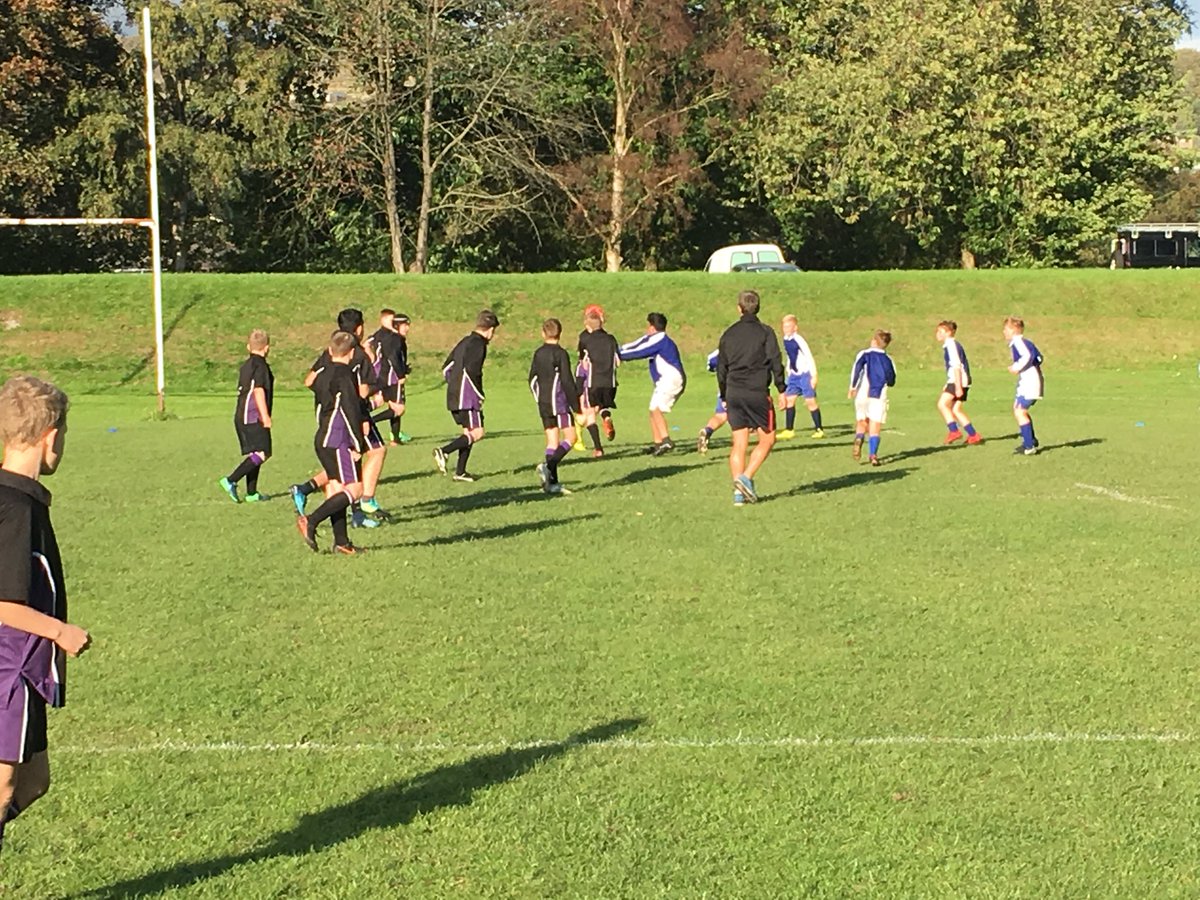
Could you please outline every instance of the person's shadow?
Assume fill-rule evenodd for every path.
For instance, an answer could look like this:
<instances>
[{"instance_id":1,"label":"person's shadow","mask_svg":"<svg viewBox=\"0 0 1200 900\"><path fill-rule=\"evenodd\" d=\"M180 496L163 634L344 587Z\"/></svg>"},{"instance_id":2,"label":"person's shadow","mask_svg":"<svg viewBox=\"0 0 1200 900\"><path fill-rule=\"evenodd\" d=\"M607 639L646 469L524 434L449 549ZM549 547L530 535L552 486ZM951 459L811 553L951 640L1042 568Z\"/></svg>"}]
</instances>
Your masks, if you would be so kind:
<instances>
[{"instance_id":1,"label":"person's shadow","mask_svg":"<svg viewBox=\"0 0 1200 900\"><path fill-rule=\"evenodd\" d=\"M409 824L416 818L444 807L471 805L478 791L511 781L529 772L538 764L590 743L604 742L637 729L645 721L642 717L615 720L571 735L559 741L482 754L461 762L441 766L407 779L372 790L346 803L304 815L292 829L277 833L259 848L208 860L186 862L87 892L76 896L116 898L152 895L216 878L240 866L277 857L298 856L319 852L377 829L389 829Z\"/></svg>"}]
</instances>

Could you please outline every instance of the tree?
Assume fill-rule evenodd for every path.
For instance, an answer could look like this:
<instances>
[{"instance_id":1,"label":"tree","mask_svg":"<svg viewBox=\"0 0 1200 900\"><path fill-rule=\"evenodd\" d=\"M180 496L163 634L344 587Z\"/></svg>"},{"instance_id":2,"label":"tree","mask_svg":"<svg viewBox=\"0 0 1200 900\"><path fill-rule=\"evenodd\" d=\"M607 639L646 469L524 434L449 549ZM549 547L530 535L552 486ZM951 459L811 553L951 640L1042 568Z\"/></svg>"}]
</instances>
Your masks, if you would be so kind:
<instances>
[{"instance_id":1,"label":"tree","mask_svg":"<svg viewBox=\"0 0 1200 900\"><path fill-rule=\"evenodd\" d=\"M139 171L138 119L125 120L125 132L101 149L92 140L121 110L130 91L136 89L136 72L98 9L101 4L55 0L0 0L0 213L18 216L103 216L144 214L145 206L136 207L137 193L129 184ZM61 270L128 263L130 253L141 256L129 234L91 230L73 234L56 230L3 229L0 267L5 271Z\"/></svg>"},{"instance_id":2,"label":"tree","mask_svg":"<svg viewBox=\"0 0 1200 900\"><path fill-rule=\"evenodd\" d=\"M983 0L970 6L942 0L833 0L820 4L778 4L774 20L780 36L776 57L783 73L754 129L749 149L773 206L797 244L823 208L833 210L846 224L889 222L914 239L926 264L1053 264L1073 261L1082 248L1149 204L1148 186L1168 165L1167 147L1172 116L1170 55L1183 21L1178 4L1165 0L1142 0L1113 9L1081 0L1048 4L1033 0ZM863 263L894 264L886 258Z\"/></svg>"},{"instance_id":3,"label":"tree","mask_svg":"<svg viewBox=\"0 0 1200 900\"><path fill-rule=\"evenodd\" d=\"M582 61L582 71L596 74L595 93L571 98L581 123L591 122L591 140L578 159L544 167L545 172L568 199L578 223L601 243L605 270L612 272L623 267L623 247L630 233L644 228L662 204L678 199L681 188L703 178L705 169L721 152L723 126L749 107L761 93L761 54L748 47L736 16L729 16L719 3L689 4L673 0L547 0L562 17L570 51Z\"/></svg>"},{"instance_id":4,"label":"tree","mask_svg":"<svg viewBox=\"0 0 1200 900\"><path fill-rule=\"evenodd\" d=\"M256 238L244 225L272 194L283 190L285 173L299 166L300 133L306 114L323 100L313 85L319 74L305 51L300 0L191 0L182 4L156 0L151 5L155 44L161 211L164 223L164 256L177 269L235 267L240 245ZM129 0L130 14L143 0Z\"/></svg>"}]
</instances>

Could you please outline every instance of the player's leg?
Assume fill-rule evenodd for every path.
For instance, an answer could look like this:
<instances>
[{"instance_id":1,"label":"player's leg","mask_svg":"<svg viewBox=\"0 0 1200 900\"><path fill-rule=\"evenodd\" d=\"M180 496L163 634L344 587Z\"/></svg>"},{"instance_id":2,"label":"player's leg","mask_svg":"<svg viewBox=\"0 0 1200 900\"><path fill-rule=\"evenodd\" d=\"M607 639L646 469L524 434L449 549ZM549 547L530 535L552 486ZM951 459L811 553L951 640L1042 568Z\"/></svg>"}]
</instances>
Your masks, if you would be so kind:
<instances>
[{"instance_id":1,"label":"player's leg","mask_svg":"<svg viewBox=\"0 0 1200 900\"><path fill-rule=\"evenodd\" d=\"M553 429L555 441L554 448L548 446L547 455L548 484L552 486L559 484L558 471L559 464L571 450L576 436L575 429L571 426L572 418L569 412L559 416L557 426Z\"/></svg>"},{"instance_id":2,"label":"player's leg","mask_svg":"<svg viewBox=\"0 0 1200 900\"><path fill-rule=\"evenodd\" d=\"M661 445L667 438L669 432L664 412L660 409L656 408L651 408L649 414L652 436L652 440L655 445Z\"/></svg>"},{"instance_id":3,"label":"player's leg","mask_svg":"<svg viewBox=\"0 0 1200 900\"><path fill-rule=\"evenodd\" d=\"M755 447L751 454L746 466L745 474L752 479L767 458L776 440L776 434L774 429L755 429L756 441Z\"/></svg>"},{"instance_id":4,"label":"player's leg","mask_svg":"<svg viewBox=\"0 0 1200 900\"><path fill-rule=\"evenodd\" d=\"M750 431L748 427L744 428L731 429L731 447L729 459L729 467L732 478L736 481L741 476L746 474L746 461Z\"/></svg>"},{"instance_id":5,"label":"player's leg","mask_svg":"<svg viewBox=\"0 0 1200 900\"><path fill-rule=\"evenodd\" d=\"M861 448L867 436L868 422L866 417L856 404L856 412L855 433L852 451L852 458L858 461L861 457Z\"/></svg>"},{"instance_id":6,"label":"player's leg","mask_svg":"<svg viewBox=\"0 0 1200 900\"><path fill-rule=\"evenodd\" d=\"M868 420L868 451L869 461L871 465L876 466L880 465L878 454L880 443L880 436L882 424L882 418L874 413Z\"/></svg>"},{"instance_id":7,"label":"player's leg","mask_svg":"<svg viewBox=\"0 0 1200 900\"><path fill-rule=\"evenodd\" d=\"M947 385L938 397L937 408L947 428L947 433L944 439L944 444L950 444L962 438L962 434L959 423L954 413L954 408L957 401L954 395L952 386Z\"/></svg>"},{"instance_id":8,"label":"player's leg","mask_svg":"<svg viewBox=\"0 0 1200 900\"><path fill-rule=\"evenodd\" d=\"M973 425L972 421L965 411L965 399L959 399L953 404L952 411L955 420L959 425L967 436L966 443L971 444L981 443L982 439Z\"/></svg>"},{"instance_id":9,"label":"player's leg","mask_svg":"<svg viewBox=\"0 0 1200 900\"><path fill-rule=\"evenodd\" d=\"M550 483L550 462L559 445L559 431L556 425L552 427L544 427L545 444L543 461L538 465L536 470L543 489L547 490Z\"/></svg>"},{"instance_id":10,"label":"player's leg","mask_svg":"<svg viewBox=\"0 0 1200 900\"><path fill-rule=\"evenodd\" d=\"M31 804L46 793L49 787L49 766L47 753L46 702L26 684L22 683L0 718L0 765L0 847L3 842L5 826Z\"/></svg>"},{"instance_id":11,"label":"player's leg","mask_svg":"<svg viewBox=\"0 0 1200 900\"><path fill-rule=\"evenodd\" d=\"M467 419L469 427L464 428L465 445L459 449L456 463L455 480L464 481L475 481L474 477L467 470L467 462L475 445L484 438L485 431L483 425L483 415L481 410L469 410Z\"/></svg>"},{"instance_id":12,"label":"player's leg","mask_svg":"<svg viewBox=\"0 0 1200 900\"><path fill-rule=\"evenodd\" d=\"M820 438L824 437L822 417L816 393L809 382L808 390L804 393L803 397L805 405L809 412L813 425L814 430L811 437Z\"/></svg>"},{"instance_id":13,"label":"player's leg","mask_svg":"<svg viewBox=\"0 0 1200 900\"><path fill-rule=\"evenodd\" d=\"M783 396L785 426L778 436L782 440L789 440L795 437L794 429L796 413L796 402L799 391L798 386L790 381Z\"/></svg>"},{"instance_id":14,"label":"player's leg","mask_svg":"<svg viewBox=\"0 0 1200 900\"><path fill-rule=\"evenodd\" d=\"M1013 452L1027 455L1036 454L1038 445L1034 430L1030 409L1036 401L1026 399L1018 395L1013 406L1014 415L1020 434L1022 443Z\"/></svg>"}]
</instances>

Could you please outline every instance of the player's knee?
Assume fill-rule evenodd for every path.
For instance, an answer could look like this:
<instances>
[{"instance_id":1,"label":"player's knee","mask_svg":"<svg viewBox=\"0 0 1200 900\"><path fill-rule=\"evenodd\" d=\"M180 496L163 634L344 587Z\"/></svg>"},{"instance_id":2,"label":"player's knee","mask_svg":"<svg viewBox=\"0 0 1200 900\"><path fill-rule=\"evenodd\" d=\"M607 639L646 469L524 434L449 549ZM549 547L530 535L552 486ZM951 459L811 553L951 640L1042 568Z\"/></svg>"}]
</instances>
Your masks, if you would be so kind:
<instances>
[{"instance_id":1,"label":"player's knee","mask_svg":"<svg viewBox=\"0 0 1200 900\"><path fill-rule=\"evenodd\" d=\"M470 429L469 434L473 442L478 442L484 437L485 433L484 429L481 427Z\"/></svg>"}]
</instances>

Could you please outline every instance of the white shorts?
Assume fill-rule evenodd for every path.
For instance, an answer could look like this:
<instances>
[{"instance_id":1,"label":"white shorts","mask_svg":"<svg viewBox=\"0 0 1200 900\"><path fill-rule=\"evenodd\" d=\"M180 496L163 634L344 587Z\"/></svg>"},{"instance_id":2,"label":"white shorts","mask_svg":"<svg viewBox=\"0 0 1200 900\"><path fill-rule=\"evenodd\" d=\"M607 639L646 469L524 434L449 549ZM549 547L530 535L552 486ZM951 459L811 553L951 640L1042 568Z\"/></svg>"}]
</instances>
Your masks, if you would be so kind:
<instances>
[{"instance_id":1,"label":"white shorts","mask_svg":"<svg viewBox=\"0 0 1200 900\"><path fill-rule=\"evenodd\" d=\"M649 404L649 411L659 411L663 413L669 413L683 389L683 381L678 377L662 375L656 383Z\"/></svg>"},{"instance_id":2,"label":"white shorts","mask_svg":"<svg viewBox=\"0 0 1200 900\"><path fill-rule=\"evenodd\" d=\"M859 393L855 399L855 411L857 421L870 420L885 423L888 409L888 402L886 397L872 398L863 393Z\"/></svg>"}]
</instances>

